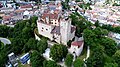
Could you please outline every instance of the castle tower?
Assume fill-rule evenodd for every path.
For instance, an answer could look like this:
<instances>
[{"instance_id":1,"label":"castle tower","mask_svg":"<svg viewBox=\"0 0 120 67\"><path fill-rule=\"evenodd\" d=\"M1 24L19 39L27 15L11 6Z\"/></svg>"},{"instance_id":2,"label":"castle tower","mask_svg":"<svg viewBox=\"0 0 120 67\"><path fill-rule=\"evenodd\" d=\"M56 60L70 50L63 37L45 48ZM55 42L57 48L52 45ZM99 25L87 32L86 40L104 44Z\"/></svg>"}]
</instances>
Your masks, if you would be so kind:
<instances>
[{"instance_id":1,"label":"castle tower","mask_svg":"<svg viewBox=\"0 0 120 67\"><path fill-rule=\"evenodd\" d=\"M70 33L71 29L71 19L67 17L63 19L61 19L60 24L60 32L61 36L60 40L61 38L61 43L65 45L67 45L67 43L70 39L70 37L71 31Z\"/></svg>"}]
</instances>

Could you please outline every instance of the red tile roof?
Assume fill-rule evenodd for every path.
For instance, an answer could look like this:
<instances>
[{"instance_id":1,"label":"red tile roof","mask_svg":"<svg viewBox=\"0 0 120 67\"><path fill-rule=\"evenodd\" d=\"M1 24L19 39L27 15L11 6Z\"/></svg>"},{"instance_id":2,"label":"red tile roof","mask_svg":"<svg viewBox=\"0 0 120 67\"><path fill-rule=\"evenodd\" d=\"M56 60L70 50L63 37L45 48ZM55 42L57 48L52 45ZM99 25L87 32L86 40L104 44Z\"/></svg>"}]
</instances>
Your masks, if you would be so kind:
<instances>
[{"instance_id":1,"label":"red tile roof","mask_svg":"<svg viewBox=\"0 0 120 67\"><path fill-rule=\"evenodd\" d=\"M111 26L116 27L120 25L118 25L112 24L114 25Z\"/></svg>"},{"instance_id":2,"label":"red tile roof","mask_svg":"<svg viewBox=\"0 0 120 67\"><path fill-rule=\"evenodd\" d=\"M44 13L42 17L44 20L47 16L48 17L51 19L57 19L58 18L58 14L48 14Z\"/></svg>"},{"instance_id":3,"label":"red tile roof","mask_svg":"<svg viewBox=\"0 0 120 67\"><path fill-rule=\"evenodd\" d=\"M7 16L3 16L3 20L8 20L12 17L8 15Z\"/></svg>"},{"instance_id":4,"label":"red tile roof","mask_svg":"<svg viewBox=\"0 0 120 67\"><path fill-rule=\"evenodd\" d=\"M81 47L82 45L83 43L84 45L84 41L75 41L74 43L73 41L71 45L76 46L77 46Z\"/></svg>"},{"instance_id":5,"label":"red tile roof","mask_svg":"<svg viewBox=\"0 0 120 67\"><path fill-rule=\"evenodd\" d=\"M20 8L32 8L32 5L29 4L27 5L20 6Z\"/></svg>"},{"instance_id":6,"label":"red tile roof","mask_svg":"<svg viewBox=\"0 0 120 67\"><path fill-rule=\"evenodd\" d=\"M25 11L24 10L15 10L16 13L20 13Z\"/></svg>"},{"instance_id":7,"label":"red tile roof","mask_svg":"<svg viewBox=\"0 0 120 67\"><path fill-rule=\"evenodd\" d=\"M53 12L57 14L60 13L60 10L57 10L57 9Z\"/></svg>"}]
</instances>

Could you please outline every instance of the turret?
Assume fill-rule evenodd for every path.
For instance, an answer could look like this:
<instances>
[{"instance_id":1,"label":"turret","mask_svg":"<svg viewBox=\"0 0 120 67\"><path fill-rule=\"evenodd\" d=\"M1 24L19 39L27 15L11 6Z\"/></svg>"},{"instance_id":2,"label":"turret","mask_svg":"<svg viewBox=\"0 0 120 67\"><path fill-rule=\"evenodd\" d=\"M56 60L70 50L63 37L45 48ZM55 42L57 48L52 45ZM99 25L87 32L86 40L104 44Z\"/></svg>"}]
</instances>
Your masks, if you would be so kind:
<instances>
[{"instance_id":1,"label":"turret","mask_svg":"<svg viewBox=\"0 0 120 67\"><path fill-rule=\"evenodd\" d=\"M63 18L65 19L61 19L60 23L60 27L61 39L61 43L64 43L62 44L67 45L67 43L69 40L70 33L71 29L71 19L67 17Z\"/></svg>"}]
</instances>

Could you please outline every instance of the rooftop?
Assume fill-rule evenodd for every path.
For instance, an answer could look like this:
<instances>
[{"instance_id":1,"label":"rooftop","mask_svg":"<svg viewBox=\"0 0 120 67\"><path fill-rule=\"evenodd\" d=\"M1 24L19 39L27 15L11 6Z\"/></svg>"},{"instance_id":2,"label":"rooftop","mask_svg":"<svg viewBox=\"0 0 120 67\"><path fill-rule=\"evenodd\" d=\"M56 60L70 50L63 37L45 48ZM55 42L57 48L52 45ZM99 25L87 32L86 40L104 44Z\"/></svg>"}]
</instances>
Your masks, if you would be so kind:
<instances>
[{"instance_id":1,"label":"rooftop","mask_svg":"<svg viewBox=\"0 0 120 67\"><path fill-rule=\"evenodd\" d=\"M49 14L44 13L42 16L42 19L45 19L47 17L51 19L58 19L58 14L53 14L49 13Z\"/></svg>"},{"instance_id":2,"label":"rooftop","mask_svg":"<svg viewBox=\"0 0 120 67\"><path fill-rule=\"evenodd\" d=\"M55 26L53 30L52 29L51 33L55 33L59 35L60 35L60 26Z\"/></svg>"},{"instance_id":3,"label":"rooftop","mask_svg":"<svg viewBox=\"0 0 120 67\"><path fill-rule=\"evenodd\" d=\"M29 4L27 5L20 6L20 8L32 8L32 5Z\"/></svg>"},{"instance_id":4,"label":"rooftop","mask_svg":"<svg viewBox=\"0 0 120 67\"><path fill-rule=\"evenodd\" d=\"M84 41L74 41L76 42L72 42L71 45L76 46L77 46L81 47L84 43Z\"/></svg>"}]
</instances>

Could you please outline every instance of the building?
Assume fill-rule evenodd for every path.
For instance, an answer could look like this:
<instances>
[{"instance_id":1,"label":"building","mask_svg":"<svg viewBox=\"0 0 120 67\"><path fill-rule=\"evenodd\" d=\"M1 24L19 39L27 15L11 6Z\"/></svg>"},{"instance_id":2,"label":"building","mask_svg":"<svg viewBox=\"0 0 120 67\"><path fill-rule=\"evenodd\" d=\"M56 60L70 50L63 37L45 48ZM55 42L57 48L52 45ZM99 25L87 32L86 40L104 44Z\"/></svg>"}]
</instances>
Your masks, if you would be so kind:
<instances>
[{"instance_id":1,"label":"building","mask_svg":"<svg viewBox=\"0 0 120 67\"><path fill-rule=\"evenodd\" d=\"M4 12L0 12L0 17L2 17L6 14Z\"/></svg>"},{"instance_id":2,"label":"building","mask_svg":"<svg viewBox=\"0 0 120 67\"><path fill-rule=\"evenodd\" d=\"M83 49L84 43L84 41L75 41L71 43L71 48L70 46L69 52L74 55L75 54L77 56L79 56L81 53Z\"/></svg>"},{"instance_id":3,"label":"building","mask_svg":"<svg viewBox=\"0 0 120 67\"><path fill-rule=\"evenodd\" d=\"M18 62L17 61L14 53L13 52L9 54L8 57L11 64L15 67L19 66L18 65Z\"/></svg>"},{"instance_id":4,"label":"building","mask_svg":"<svg viewBox=\"0 0 120 67\"><path fill-rule=\"evenodd\" d=\"M20 61L22 64L26 64L29 63L30 58L30 54L28 53L24 54L21 58L20 56Z\"/></svg>"},{"instance_id":5,"label":"building","mask_svg":"<svg viewBox=\"0 0 120 67\"><path fill-rule=\"evenodd\" d=\"M58 43L63 43L61 44L67 45L67 43L68 41L73 39L75 35L75 33L76 27L72 25L71 24L71 19L66 16L67 14L68 13L64 14L63 13L62 15L60 10L53 10L55 11L50 10L52 11L47 11L47 13L43 13L41 17L39 17L39 19L37 21L37 25L39 34L48 38L52 41L54 41Z\"/></svg>"},{"instance_id":6,"label":"building","mask_svg":"<svg viewBox=\"0 0 120 67\"><path fill-rule=\"evenodd\" d=\"M30 4L26 5L23 5L18 8L21 10L32 10L32 5Z\"/></svg>"},{"instance_id":7,"label":"building","mask_svg":"<svg viewBox=\"0 0 120 67\"><path fill-rule=\"evenodd\" d=\"M115 0L115 4L116 2L119 6L120 4L120 0Z\"/></svg>"},{"instance_id":8,"label":"building","mask_svg":"<svg viewBox=\"0 0 120 67\"><path fill-rule=\"evenodd\" d=\"M4 8L0 8L0 12L7 12L5 13L9 12L13 12L15 9L11 7L10 8L6 8L2 7Z\"/></svg>"}]
</instances>

